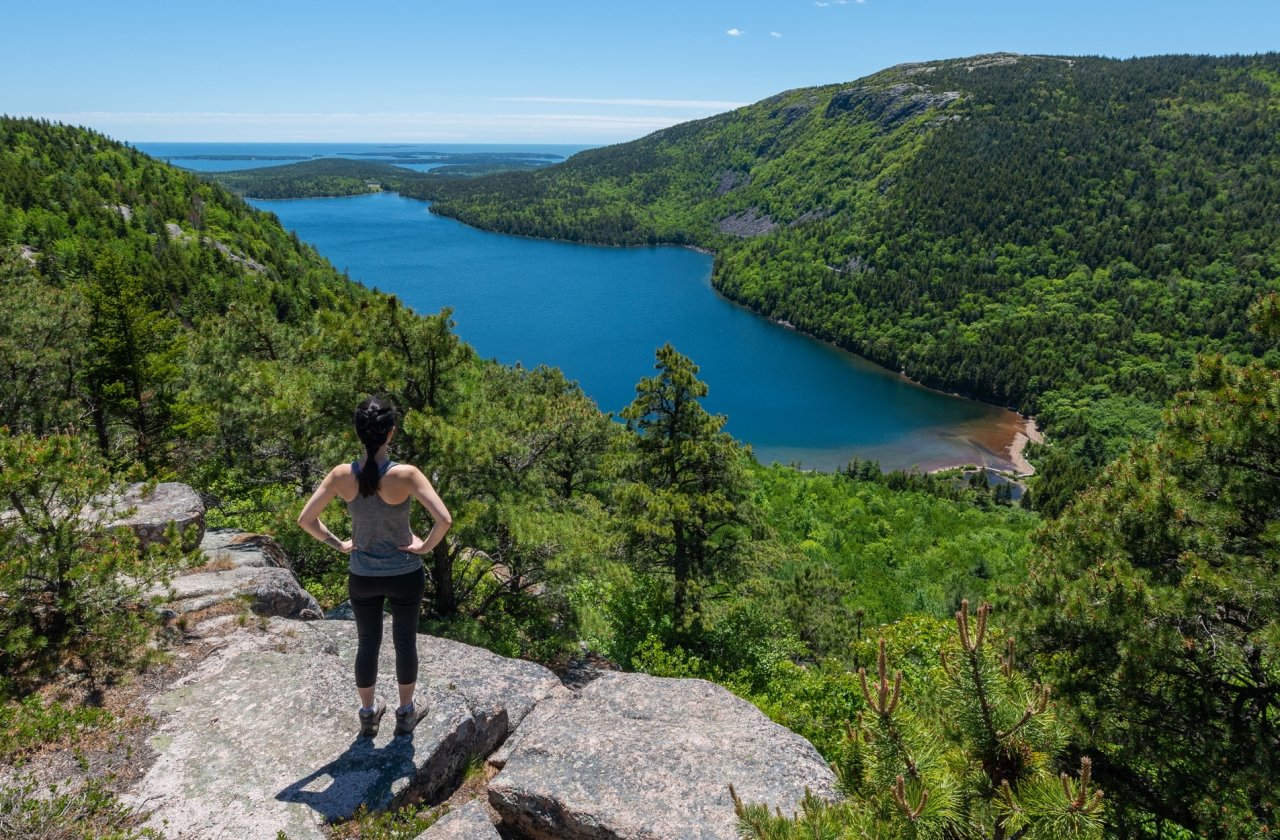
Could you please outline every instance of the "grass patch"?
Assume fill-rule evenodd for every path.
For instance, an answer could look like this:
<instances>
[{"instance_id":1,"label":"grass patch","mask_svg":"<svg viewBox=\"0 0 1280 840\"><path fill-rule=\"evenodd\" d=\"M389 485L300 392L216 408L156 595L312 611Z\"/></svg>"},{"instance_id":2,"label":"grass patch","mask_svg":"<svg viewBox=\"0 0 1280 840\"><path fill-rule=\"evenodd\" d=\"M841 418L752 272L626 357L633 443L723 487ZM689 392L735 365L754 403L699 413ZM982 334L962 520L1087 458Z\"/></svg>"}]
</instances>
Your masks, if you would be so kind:
<instances>
[{"instance_id":1,"label":"grass patch","mask_svg":"<svg viewBox=\"0 0 1280 840\"><path fill-rule=\"evenodd\" d=\"M91 779L78 787L64 789L56 785L42 787L30 779L7 785L0 785L0 837L34 840L163 840L162 835L154 830L140 828L146 816L122 804L107 788L107 781Z\"/></svg>"},{"instance_id":2,"label":"grass patch","mask_svg":"<svg viewBox=\"0 0 1280 840\"><path fill-rule=\"evenodd\" d=\"M93 706L65 705L58 702L47 703L38 695L32 694L19 701L7 702L0 706L0 760L12 762L49 745L71 741L88 732L108 728L118 721L109 710Z\"/></svg>"},{"instance_id":3,"label":"grass patch","mask_svg":"<svg viewBox=\"0 0 1280 840\"><path fill-rule=\"evenodd\" d=\"M363 804L352 818L334 826L333 835L337 840L413 840L447 812L447 808L420 808L416 806L381 812L369 812Z\"/></svg>"}]
</instances>

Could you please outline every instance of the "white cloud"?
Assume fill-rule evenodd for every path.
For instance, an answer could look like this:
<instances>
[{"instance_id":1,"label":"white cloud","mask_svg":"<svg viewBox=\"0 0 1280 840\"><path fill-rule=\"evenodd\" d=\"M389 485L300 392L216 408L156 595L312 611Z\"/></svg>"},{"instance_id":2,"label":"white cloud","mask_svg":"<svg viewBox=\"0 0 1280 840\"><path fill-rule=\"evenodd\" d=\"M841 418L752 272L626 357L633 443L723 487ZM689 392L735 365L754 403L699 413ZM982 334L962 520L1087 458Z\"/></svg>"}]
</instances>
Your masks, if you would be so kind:
<instances>
[{"instance_id":1,"label":"white cloud","mask_svg":"<svg viewBox=\"0 0 1280 840\"><path fill-rule=\"evenodd\" d=\"M493 101L542 103L581 104L673 108L704 110L713 109L726 110L741 107L751 103L729 101L709 100L682 100L627 98L592 98L532 96L528 97L498 97Z\"/></svg>"},{"instance_id":2,"label":"white cloud","mask_svg":"<svg viewBox=\"0 0 1280 840\"><path fill-rule=\"evenodd\" d=\"M192 112L121 112L89 111L33 114L56 122L87 126L124 141L285 142L617 142L634 138L684 121L688 118L674 115L532 114L476 114L431 112L319 113Z\"/></svg>"},{"instance_id":3,"label":"white cloud","mask_svg":"<svg viewBox=\"0 0 1280 840\"><path fill-rule=\"evenodd\" d=\"M775 38L781 38L782 34L776 31L772 31L771 30L770 35Z\"/></svg>"},{"instance_id":4,"label":"white cloud","mask_svg":"<svg viewBox=\"0 0 1280 840\"><path fill-rule=\"evenodd\" d=\"M745 33L744 31L737 28L732 28L728 30L727 29L726 34L733 37L739 37Z\"/></svg>"}]
</instances>

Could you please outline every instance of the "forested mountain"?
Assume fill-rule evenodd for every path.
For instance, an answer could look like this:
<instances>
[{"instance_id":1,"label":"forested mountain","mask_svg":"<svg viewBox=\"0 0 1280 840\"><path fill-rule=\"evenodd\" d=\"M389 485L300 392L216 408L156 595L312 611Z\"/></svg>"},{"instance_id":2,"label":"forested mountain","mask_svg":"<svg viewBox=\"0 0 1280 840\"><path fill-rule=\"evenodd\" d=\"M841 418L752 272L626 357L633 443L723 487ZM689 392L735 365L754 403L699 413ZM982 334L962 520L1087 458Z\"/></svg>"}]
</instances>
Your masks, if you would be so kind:
<instances>
[{"instance_id":1,"label":"forested mountain","mask_svg":"<svg viewBox=\"0 0 1280 840\"><path fill-rule=\"evenodd\" d=\"M724 294L924 382L1035 413L1057 438L1075 440L1076 455L1096 467L1119 452L1128 433L1153 431L1159 406L1179 387L1197 351L1261 352L1260 343L1244 329L1246 308L1280 273L1280 54L1248 57L1171 56L1126 60L998 55L899 66L851 83L792 90L729 113L672 127L632 142L579 153L563 164L533 173L510 173L465 182L405 184L405 191L435 200L434 210L481 227L529 235L609 243L686 242L717 252L713 283Z\"/></svg>"},{"instance_id":2,"label":"forested mountain","mask_svg":"<svg viewBox=\"0 0 1280 840\"><path fill-rule=\"evenodd\" d=\"M636 431L610 420L556 369L511 369L481 360L454 334L449 312L421 315L344 277L307 245L221 187L94 133L42 121L0 118L0 544L0 594L0 635L0 730L9 726L16 706L75 653L96 674L120 664L76 647L80 639L123 636L113 621L142 614L100 607L129 548L93 551L106 537L80 534L53 506L50 522L10 516L11 510L48 511L48 500L75 487L86 499L125 477L179 479L196 486L208 505L210 523L276 534L306 586L328 606L345 598L345 563L294 526L299 508L328 468L359 453L350 427L353 404L370 391L389 394L403 411L395 457L428 467L455 520L448 546L429 559L428 627L510 653L550 660L579 638L626 665L677 642L713 666L728 654L742 668L787 655L844 658L848 617L859 611L869 626L914 612L944 617L961 597L991 596L997 583L1021 580L1033 515L945 482L915 481L920 492L898 492L883 482L759 467L696 403L696 366L673 350L659 357L659 374L630 414ZM680 388L702 462L719 464L717 474L665 487L657 479L676 446L658 428L643 453L639 443L670 388ZM59 592L60 632L44 627L46 585ZM792 617L792 606L817 587L827 594ZM672 559L671 534L679 530L690 554ZM335 505L328 521L345 534L345 518ZM824 714L842 721L846 711L828 703Z\"/></svg>"}]
</instances>

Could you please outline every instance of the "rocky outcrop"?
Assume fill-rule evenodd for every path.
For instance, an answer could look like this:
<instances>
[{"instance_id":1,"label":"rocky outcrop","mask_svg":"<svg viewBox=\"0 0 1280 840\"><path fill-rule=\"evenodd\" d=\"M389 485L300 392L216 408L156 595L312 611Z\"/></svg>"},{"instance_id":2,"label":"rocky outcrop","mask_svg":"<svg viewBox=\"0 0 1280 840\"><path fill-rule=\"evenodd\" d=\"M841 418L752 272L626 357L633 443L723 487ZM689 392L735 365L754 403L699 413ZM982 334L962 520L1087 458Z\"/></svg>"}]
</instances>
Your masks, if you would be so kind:
<instances>
[{"instance_id":1,"label":"rocky outcrop","mask_svg":"<svg viewBox=\"0 0 1280 840\"><path fill-rule=\"evenodd\" d=\"M714 194L717 196L722 196L739 187L750 183L750 174L743 172L732 170L725 170L719 173L719 180Z\"/></svg>"},{"instance_id":2,"label":"rocky outcrop","mask_svg":"<svg viewBox=\"0 0 1280 840\"><path fill-rule=\"evenodd\" d=\"M482 802L475 800L448 814L417 837L416 840L500 840L500 836L489 819L487 810Z\"/></svg>"},{"instance_id":3,"label":"rocky outcrop","mask_svg":"<svg viewBox=\"0 0 1280 840\"><path fill-rule=\"evenodd\" d=\"M171 525L176 525L184 546L195 547L203 539L205 507L199 495L189 485L177 483L159 483L150 488L145 484L130 484L119 499L104 499L96 501L91 507L98 508L109 505L109 511L120 511L128 514L110 521L111 527L128 527L134 532L142 546L164 541Z\"/></svg>"},{"instance_id":4,"label":"rocky outcrop","mask_svg":"<svg viewBox=\"0 0 1280 840\"><path fill-rule=\"evenodd\" d=\"M177 614L188 614L206 610L224 603L245 603L257 615L312 620L324 617L320 605L298 582L290 570L285 553L271 537L228 530L211 530L206 535L199 546L207 559L206 563L174 578L166 588L157 588L148 594L166 598L168 609Z\"/></svg>"},{"instance_id":5,"label":"rocky outcrop","mask_svg":"<svg viewBox=\"0 0 1280 840\"><path fill-rule=\"evenodd\" d=\"M376 739L358 737L352 665L357 637L351 622L297 622L273 618L263 630L238 630L187 676L151 701L147 710L160 721L150 742L158 755L145 775L127 795L128 801L151 812L149 824L172 838L225 838L274 840L281 830L292 840L325 839L324 823L351 816L362 803L374 810L447 793L472 757L489 755L542 699L561 685L554 675L537 664L504 658L472 646L426 636L419 637L421 678L430 709L412 736L395 738L390 713ZM380 663L379 693L393 704L396 698L389 625Z\"/></svg>"},{"instance_id":6,"label":"rocky outcrop","mask_svg":"<svg viewBox=\"0 0 1280 840\"><path fill-rule=\"evenodd\" d=\"M956 91L934 92L919 85L908 83L900 83L884 88L860 86L840 91L832 97L825 114L827 118L835 118L847 113L857 113L886 130L894 128L909 119L930 110L944 107L960 98L960 93Z\"/></svg>"},{"instance_id":7,"label":"rocky outcrop","mask_svg":"<svg viewBox=\"0 0 1280 840\"><path fill-rule=\"evenodd\" d=\"M749 703L706 681L665 679L636 674L604 674L576 694L543 701L497 757L503 768L489 784L490 803L514 832L536 840L624 838L634 840L735 840L738 836L730 783L745 801L764 802L789 814L797 809L807 789L820 797L835 798L835 778L824 760L805 739L770 721Z\"/></svg>"},{"instance_id":8,"label":"rocky outcrop","mask_svg":"<svg viewBox=\"0 0 1280 840\"><path fill-rule=\"evenodd\" d=\"M795 227L815 221L819 221L832 215L833 211L829 209L820 208L806 211L789 223L787 227Z\"/></svg>"},{"instance_id":9,"label":"rocky outcrop","mask_svg":"<svg viewBox=\"0 0 1280 840\"><path fill-rule=\"evenodd\" d=\"M233 263L251 272L264 275L269 273L267 267L259 262L236 251L225 244L211 237L206 236L199 238L202 243L215 249ZM165 228L167 236L173 241L186 244L195 241L196 237L192 234L187 232L177 223L167 222Z\"/></svg>"},{"instance_id":10,"label":"rocky outcrop","mask_svg":"<svg viewBox=\"0 0 1280 840\"><path fill-rule=\"evenodd\" d=\"M752 206L740 212L723 218L717 224L718 229L723 233L744 238L749 238L766 234L779 227L768 214L761 214L758 207Z\"/></svg>"},{"instance_id":11,"label":"rocky outcrop","mask_svg":"<svg viewBox=\"0 0 1280 840\"><path fill-rule=\"evenodd\" d=\"M266 266L251 258L237 252L221 242L205 236L203 241L222 254L233 263L249 271L262 275L269 274Z\"/></svg>"}]
</instances>

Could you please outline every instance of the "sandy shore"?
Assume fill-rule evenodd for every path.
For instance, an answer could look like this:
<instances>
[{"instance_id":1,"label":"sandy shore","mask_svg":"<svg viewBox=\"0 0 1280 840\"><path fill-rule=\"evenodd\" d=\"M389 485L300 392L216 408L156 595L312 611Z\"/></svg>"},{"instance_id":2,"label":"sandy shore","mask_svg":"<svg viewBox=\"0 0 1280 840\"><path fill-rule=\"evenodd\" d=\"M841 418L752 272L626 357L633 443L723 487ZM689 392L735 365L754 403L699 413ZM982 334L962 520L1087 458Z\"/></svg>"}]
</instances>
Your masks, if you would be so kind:
<instances>
[{"instance_id":1,"label":"sandy shore","mask_svg":"<svg viewBox=\"0 0 1280 840\"><path fill-rule=\"evenodd\" d=\"M991 470L1027 477L1034 474L1034 468L1026 459L1024 449L1028 442L1043 442L1043 437L1032 418L1027 418L1007 409L999 417L989 417L955 427L954 434L972 450L972 457L963 463L953 457L943 461L936 461L923 465L927 472L933 473L957 468L966 464L975 464Z\"/></svg>"},{"instance_id":2,"label":"sandy shore","mask_svg":"<svg viewBox=\"0 0 1280 840\"><path fill-rule=\"evenodd\" d=\"M1008 448L1009 459L1013 463L1015 471L1019 476L1024 477L1034 474L1034 468L1025 457L1024 451L1028 442L1043 443L1043 437L1032 418L1026 418L1023 430L1015 434Z\"/></svg>"}]
</instances>

